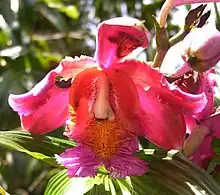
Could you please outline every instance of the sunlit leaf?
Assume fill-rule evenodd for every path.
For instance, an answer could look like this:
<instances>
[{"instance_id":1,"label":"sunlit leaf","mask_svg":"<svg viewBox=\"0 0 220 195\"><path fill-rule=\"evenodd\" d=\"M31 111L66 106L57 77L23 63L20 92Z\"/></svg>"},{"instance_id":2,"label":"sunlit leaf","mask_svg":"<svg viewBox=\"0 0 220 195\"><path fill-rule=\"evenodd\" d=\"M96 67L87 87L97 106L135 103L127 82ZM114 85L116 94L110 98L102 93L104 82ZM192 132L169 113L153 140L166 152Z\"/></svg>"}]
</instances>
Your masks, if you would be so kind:
<instances>
[{"instance_id":1,"label":"sunlit leaf","mask_svg":"<svg viewBox=\"0 0 220 195\"><path fill-rule=\"evenodd\" d=\"M79 17L79 13L77 9L74 5L69 5L65 6L65 5L59 2L55 2L57 3L50 1L46 1L48 6L48 7L56 9L60 12L63 12L64 13L69 17L73 19L77 19Z\"/></svg>"},{"instance_id":2,"label":"sunlit leaf","mask_svg":"<svg viewBox=\"0 0 220 195\"><path fill-rule=\"evenodd\" d=\"M46 188L44 195L72 195L74 192L74 195L82 195L89 191L95 184L100 184L99 178L88 178L90 177L82 178L69 178L67 175L67 174L66 170L63 170L58 173L58 174L51 178ZM102 194L100 195L105 195L103 194Z\"/></svg>"},{"instance_id":3,"label":"sunlit leaf","mask_svg":"<svg viewBox=\"0 0 220 195\"><path fill-rule=\"evenodd\" d=\"M4 189L0 186L0 195L9 195Z\"/></svg>"}]
</instances>

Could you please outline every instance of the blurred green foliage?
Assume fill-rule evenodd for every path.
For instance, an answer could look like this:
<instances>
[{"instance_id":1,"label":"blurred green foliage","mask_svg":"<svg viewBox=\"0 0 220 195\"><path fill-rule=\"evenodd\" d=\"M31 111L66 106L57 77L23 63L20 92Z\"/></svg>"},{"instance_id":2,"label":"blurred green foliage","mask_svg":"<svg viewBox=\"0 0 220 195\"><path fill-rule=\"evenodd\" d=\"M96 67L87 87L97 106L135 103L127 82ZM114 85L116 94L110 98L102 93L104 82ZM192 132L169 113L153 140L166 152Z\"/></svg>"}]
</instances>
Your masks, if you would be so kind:
<instances>
[{"instance_id":1,"label":"blurred green foliage","mask_svg":"<svg viewBox=\"0 0 220 195\"><path fill-rule=\"evenodd\" d=\"M20 126L19 116L10 109L7 101L9 93L19 94L27 91L32 88L35 84L45 76L47 72L55 67L64 56L78 56L82 54L92 56L95 50L95 36L97 24L104 20L114 17L128 15L145 21L146 26L151 33L153 38L154 32L153 23L151 15L157 15L164 1L156 0L149 4L146 4L147 0L138 0L134 1L130 0L104 0L106 1L98 0L1 0L0 3L0 130L12 129ZM0 148L0 185L6 189L11 195L42 195L49 177L57 171L24 154L7 151ZM168 22L168 29L170 36L178 32L179 27L175 26ZM155 50L151 44L147 51L148 59L152 59ZM173 18L171 14L169 21Z\"/></svg>"}]
</instances>

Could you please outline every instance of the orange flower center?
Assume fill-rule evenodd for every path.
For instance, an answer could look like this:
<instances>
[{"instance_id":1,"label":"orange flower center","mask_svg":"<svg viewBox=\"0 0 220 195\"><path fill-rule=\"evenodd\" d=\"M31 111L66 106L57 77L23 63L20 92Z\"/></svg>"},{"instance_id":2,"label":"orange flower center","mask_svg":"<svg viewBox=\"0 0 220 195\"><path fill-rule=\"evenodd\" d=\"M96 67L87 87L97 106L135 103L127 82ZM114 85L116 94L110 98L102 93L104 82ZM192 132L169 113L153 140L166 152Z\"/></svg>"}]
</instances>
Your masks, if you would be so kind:
<instances>
[{"instance_id":1,"label":"orange flower center","mask_svg":"<svg viewBox=\"0 0 220 195\"><path fill-rule=\"evenodd\" d=\"M83 140L84 144L91 148L101 160L106 160L110 158L116 154L119 149L119 148L124 140L123 138L122 131L121 127L117 121L101 120L93 120L88 126L86 129L86 133L84 135Z\"/></svg>"}]
</instances>

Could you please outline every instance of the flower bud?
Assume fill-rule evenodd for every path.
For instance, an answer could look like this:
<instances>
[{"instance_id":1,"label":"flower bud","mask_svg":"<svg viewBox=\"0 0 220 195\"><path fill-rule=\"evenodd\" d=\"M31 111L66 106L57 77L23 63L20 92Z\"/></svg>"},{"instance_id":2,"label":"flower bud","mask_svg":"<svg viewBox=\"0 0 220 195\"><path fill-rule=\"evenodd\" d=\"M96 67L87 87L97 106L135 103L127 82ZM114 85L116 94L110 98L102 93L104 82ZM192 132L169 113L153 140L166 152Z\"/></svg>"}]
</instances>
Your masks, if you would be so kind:
<instances>
[{"instance_id":1,"label":"flower bud","mask_svg":"<svg viewBox=\"0 0 220 195\"><path fill-rule=\"evenodd\" d=\"M184 40L186 43L186 47L183 56L185 60L192 69L197 71L199 72L203 72L208 70L216 65L220 59L220 43L219 45L220 37L220 32L216 29L209 25L207 25L206 27L193 29Z\"/></svg>"}]
</instances>

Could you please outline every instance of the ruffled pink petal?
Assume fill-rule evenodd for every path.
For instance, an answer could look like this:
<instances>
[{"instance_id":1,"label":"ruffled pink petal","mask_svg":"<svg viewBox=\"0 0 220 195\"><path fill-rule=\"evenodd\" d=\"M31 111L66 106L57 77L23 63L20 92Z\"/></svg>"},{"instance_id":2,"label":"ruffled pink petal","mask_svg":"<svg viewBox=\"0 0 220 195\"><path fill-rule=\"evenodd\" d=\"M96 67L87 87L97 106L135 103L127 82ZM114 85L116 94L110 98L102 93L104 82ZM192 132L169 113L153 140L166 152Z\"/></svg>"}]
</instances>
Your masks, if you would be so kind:
<instances>
[{"instance_id":1,"label":"ruffled pink petal","mask_svg":"<svg viewBox=\"0 0 220 195\"><path fill-rule=\"evenodd\" d=\"M211 161L211 160L215 155L215 154L212 149L211 145L213 138L213 137L209 135L210 136L205 137L199 148L197 150L190 158L190 160L196 164L197 165L204 169L207 169L210 161Z\"/></svg>"},{"instance_id":2,"label":"ruffled pink petal","mask_svg":"<svg viewBox=\"0 0 220 195\"><path fill-rule=\"evenodd\" d=\"M85 146L80 146L82 145L72 148L68 149L63 153L60 155L55 155L56 159L58 164L62 164L63 165L68 169L68 173L69 177L95 177L99 164L100 166L100 161L96 158L94 152L87 147Z\"/></svg>"},{"instance_id":3,"label":"ruffled pink petal","mask_svg":"<svg viewBox=\"0 0 220 195\"><path fill-rule=\"evenodd\" d=\"M150 88L154 88L154 91L158 93L159 95L163 96L163 98L174 106L181 112L185 114L192 115L199 112L203 110L207 103L207 99L205 95L205 94L194 95L187 93L186 93L181 90L175 85L169 84L163 74L161 73L156 69L151 68L148 64L134 60L129 60L119 63L118 63L114 66L123 71L131 77L135 83L136 84L140 86L146 91Z\"/></svg>"},{"instance_id":4,"label":"ruffled pink petal","mask_svg":"<svg viewBox=\"0 0 220 195\"><path fill-rule=\"evenodd\" d=\"M140 102L142 106L142 112L140 116L142 123L142 132L144 137L145 137L155 144L164 149L182 149L185 137L186 130L185 123L183 116L178 110L173 107L171 103L165 99L156 91L152 87L147 91L142 90L140 87L138 91Z\"/></svg>"},{"instance_id":5,"label":"ruffled pink petal","mask_svg":"<svg viewBox=\"0 0 220 195\"><path fill-rule=\"evenodd\" d=\"M149 33L144 27L143 22L138 20L134 18L126 17L120 17L118 18L114 18L103 22L98 26L97 47L95 56L101 68L105 69L110 67L116 62L120 60L131 52L138 47L146 48L148 44L148 39Z\"/></svg>"},{"instance_id":6,"label":"ruffled pink petal","mask_svg":"<svg viewBox=\"0 0 220 195\"><path fill-rule=\"evenodd\" d=\"M61 76L66 80L70 79L68 78L73 78L79 73L88 68L98 67L96 66L98 66L96 62L93 58L86 56L80 55L82 56L78 57L76 56L75 58L69 57L64 57L66 58L62 60L57 68L59 73L59 76Z\"/></svg>"},{"instance_id":7,"label":"ruffled pink petal","mask_svg":"<svg viewBox=\"0 0 220 195\"><path fill-rule=\"evenodd\" d=\"M58 88L55 84L57 76L63 76L65 80L73 77L85 68L89 66L94 66L95 64L94 60L84 57L75 59L68 57L61 61L60 65L55 69L49 72L43 80L38 83L35 87L28 92L24 94L18 95L10 95L8 100L10 105L14 111L18 112L20 116L23 128L34 133L39 134L43 134L61 126L65 124L65 122L69 115L68 111L69 93L69 89L64 89Z\"/></svg>"},{"instance_id":8,"label":"ruffled pink petal","mask_svg":"<svg viewBox=\"0 0 220 195\"><path fill-rule=\"evenodd\" d=\"M147 170L147 167L148 163L141 160L136 157L134 153L138 150L138 143L137 138L135 138L122 145L117 155L110 160L106 162L104 162L104 164L108 170L109 170L111 175L114 177L118 177L123 178L127 176L143 175Z\"/></svg>"}]
</instances>

